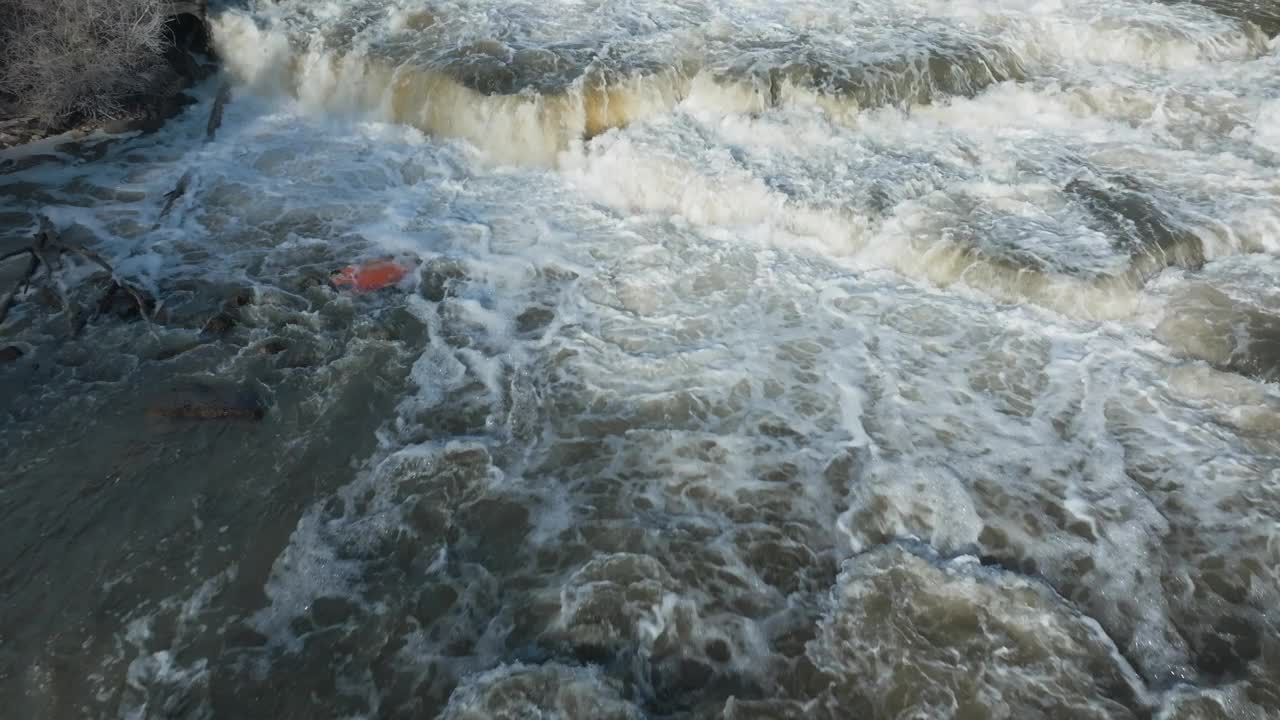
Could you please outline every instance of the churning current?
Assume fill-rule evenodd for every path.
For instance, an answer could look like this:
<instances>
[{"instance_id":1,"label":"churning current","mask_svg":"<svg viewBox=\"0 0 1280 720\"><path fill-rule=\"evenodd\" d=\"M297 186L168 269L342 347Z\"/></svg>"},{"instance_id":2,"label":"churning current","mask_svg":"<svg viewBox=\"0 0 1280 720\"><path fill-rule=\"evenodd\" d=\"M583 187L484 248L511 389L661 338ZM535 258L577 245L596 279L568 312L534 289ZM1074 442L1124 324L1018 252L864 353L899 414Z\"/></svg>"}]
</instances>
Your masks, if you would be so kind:
<instances>
[{"instance_id":1,"label":"churning current","mask_svg":"<svg viewBox=\"0 0 1280 720\"><path fill-rule=\"evenodd\" d=\"M260 0L211 6L210 31L222 69L185 113L156 133L37 144L0 155L0 240L25 244L43 219L63 237L93 249L157 302L148 321L101 312L73 335L55 303L24 297L0 330L22 356L0 365L0 705L3 718L253 719L1024 718L1259 719L1280 717L1280 33L1280 8L1265 0ZM334 270L375 261L410 270L397 284L373 292L331 281ZM71 295L91 287L97 266L69 255L59 274ZM220 130L206 142L208 114L223 81L232 85Z\"/></svg>"}]
</instances>

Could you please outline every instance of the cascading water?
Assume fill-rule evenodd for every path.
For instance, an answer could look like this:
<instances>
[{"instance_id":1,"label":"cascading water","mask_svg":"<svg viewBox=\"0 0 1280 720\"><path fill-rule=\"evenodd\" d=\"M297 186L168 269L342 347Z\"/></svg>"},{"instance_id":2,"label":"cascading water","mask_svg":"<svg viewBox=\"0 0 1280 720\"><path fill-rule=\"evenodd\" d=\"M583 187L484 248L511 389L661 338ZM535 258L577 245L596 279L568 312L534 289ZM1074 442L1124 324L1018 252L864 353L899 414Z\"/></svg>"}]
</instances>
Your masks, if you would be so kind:
<instances>
[{"instance_id":1,"label":"cascading water","mask_svg":"<svg viewBox=\"0 0 1280 720\"><path fill-rule=\"evenodd\" d=\"M152 325L100 318L75 337L33 298L14 310L0 332L23 356L0 367L0 704L6 717L249 718L1267 718L1280 714L1280 81L1277 13L1257 1L780 0L266 0L211 10L212 40L235 91L215 140L201 143L217 80L189 112L153 134L21 147L0 158L0 251L30 236L41 214L158 298ZM227 385L266 409L258 422L191 422L148 411L177 393L218 393ZM337 267L386 256L416 269L395 288L359 295L324 282ZM244 298L231 327L212 336L206 321L228 297ZM186 174L185 190L163 214L164 195Z\"/></svg>"}]
</instances>

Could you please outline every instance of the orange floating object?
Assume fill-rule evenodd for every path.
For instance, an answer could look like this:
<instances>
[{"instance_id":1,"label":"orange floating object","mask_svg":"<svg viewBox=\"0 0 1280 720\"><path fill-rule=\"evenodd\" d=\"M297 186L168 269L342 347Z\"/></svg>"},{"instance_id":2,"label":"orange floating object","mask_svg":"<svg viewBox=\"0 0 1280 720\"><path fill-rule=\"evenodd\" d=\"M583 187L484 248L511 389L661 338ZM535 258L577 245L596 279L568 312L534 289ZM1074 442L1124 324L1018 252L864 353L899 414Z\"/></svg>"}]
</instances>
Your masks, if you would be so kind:
<instances>
[{"instance_id":1,"label":"orange floating object","mask_svg":"<svg viewBox=\"0 0 1280 720\"><path fill-rule=\"evenodd\" d=\"M376 260L365 263L345 267L331 278L332 284L336 287L349 287L358 292L366 292L376 290L396 284L409 272L409 268L394 261L388 260Z\"/></svg>"}]
</instances>

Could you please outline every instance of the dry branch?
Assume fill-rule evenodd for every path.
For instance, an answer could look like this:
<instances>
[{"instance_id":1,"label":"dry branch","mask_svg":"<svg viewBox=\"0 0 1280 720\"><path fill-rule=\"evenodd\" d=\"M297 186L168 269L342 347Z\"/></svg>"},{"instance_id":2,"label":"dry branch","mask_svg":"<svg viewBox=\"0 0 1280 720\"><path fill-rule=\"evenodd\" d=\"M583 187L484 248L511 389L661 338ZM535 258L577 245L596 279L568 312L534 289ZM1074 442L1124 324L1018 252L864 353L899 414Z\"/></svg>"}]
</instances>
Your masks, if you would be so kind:
<instances>
[{"instance_id":1,"label":"dry branch","mask_svg":"<svg viewBox=\"0 0 1280 720\"><path fill-rule=\"evenodd\" d=\"M151 88L167 39L164 31L166 19L160 0L0 0L0 91L12 97L24 114L35 115L46 128L74 118L97 120L125 115L129 98Z\"/></svg>"},{"instance_id":2,"label":"dry branch","mask_svg":"<svg viewBox=\"0 0 1280 720\"><path fill-rule=\"evenodd\" d=\"M29 257L28 266L12 289L0 302L0 325L6 319L8 311L24 288L28 286L39 268L43 267L47 284L56 292L58 300L66 316L71 335L76 335L81 327L80 314L61 277L55 271L61 268L63 255L70 253L81 257L101 267L110 275L115 286L127 292L137 306L139 314L151 329L151 319L148 313L148 303L141 292L129 284L120 279L113 267L98 254L81 246L62 242L58 232L48 218L42 216L40 220L41 228L30 246L10 253L0 258L0 262L25 253Z\"/></svg>"},{"instance_id":3,"label":"dry branch","mask_svg":"<svg viewBox=\"0 0 1280 720\"><path fill-rule=\"evenodd\" d=\"M139 313L146 324L151 328L151 320L147 311L148 304L136 288L120 280L111 265L96 253L78 245L66 244L62 246L65 252L70 252L78 255L97 264L111 274L114 282L131 296L138 307Z\"/></svg>"}]
</instances>

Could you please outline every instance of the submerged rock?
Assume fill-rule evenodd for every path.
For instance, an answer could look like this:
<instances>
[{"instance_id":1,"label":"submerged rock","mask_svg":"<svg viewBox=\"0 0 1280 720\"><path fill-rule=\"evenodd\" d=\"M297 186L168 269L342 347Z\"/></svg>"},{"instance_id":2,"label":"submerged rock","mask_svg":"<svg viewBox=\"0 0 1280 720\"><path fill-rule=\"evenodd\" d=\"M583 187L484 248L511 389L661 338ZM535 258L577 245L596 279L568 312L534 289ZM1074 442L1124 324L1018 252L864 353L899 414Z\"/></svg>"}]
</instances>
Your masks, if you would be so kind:
<instances>
[{"instance_id":1,"label":"submerged rock","mask_svg":"<svg viewBox=\"0 0 1280 720\"><path fill-rule=\"evenodd\" d=\"M113 315L122 320L138 319L140 310L139 299L148 316L152 314L156 306L155 298L145 291L139 290L137 299L126 287L115 281L111 280L97 302L96 310L99 315Z\"/></svg>"},{"instance_id":2,"label":"submerged rock","mask_svg":"<svg viewBox=\"0 0 1280 720\"><path fill-rule=\"evenodd\" d=\"M1164 317L1156 328L1156 337L1180 354L1205 361L1218 370L1237 374L1264 382L1280 382L1280 315L1275 309L1239 300L1222 291L1207 284L1198 284L1190 286L1171 299Z\"/></svg>"},{"instance_id":3,"label":"submerged rock","mask_svg":"<svg viewBox=\"0 0 1280 720\"><path fill-rule=\"evenodd\" d=\"M521 333L533 333L543 330L553 322L555 318L554 311L544 307L530 307L517 316L516 321L517 330Z\"/></svg>"},{"instance_id":4,"label":"submerged rock","mask_svg":"<svg viewBox=\"0 0 1280 720\"><path fill-rule=\"evenodd\" d=\"M1133 718L1142 716L1140 682L1097 624L1065 603L1047 586L1017 575L988 569L962 560L939 562L912 554L901 547L885 546L848 562L831 597L828 611L808 652L813 664L833 680L829 691L841 707L873 707L875 717Z\"/></svg>"},{"instance_id":5,"label":"submerged rock","mask_svg":"<svg viewBox=\"0 0 1280 720\"><path fill-rule=\"evenodd\" d=\"M236 319L229 313L224 311L217 314L212 317L206 322L201 331L202 335L207 337L212 336L220 336L230 331L237 323Z\"/></svg>"},{"instance_id":6,"label":"submerged rock","mask_svg":"<svg viewBox=\"0 0 1280 720\"><path fill-rule=\"evenodd\" d=\"M420 293L426 299L433 302L442 302L446 297L450 297L456 294L458 285L465 281L467 277L467 270L461 261L448 258L434 258L427 263L420 273Z\"/></svg>"},{"instance_id":7,"label":"submerged rock","mask_svg":"<svg viewBox=\"0 0 1280 720\"><path fill-rule=\"evenodd\" d=\"M547 720L637 720L643 716L639 709L622 698L616 684L593 670L557 664L530 666L517 664L501 667L478 676L460 686L453 694L442 716L449 720L479 720L483 718L543 718Z\"/></svg>"},{"instance_id":8,"label":"submerged rock","mask_svg":"<svg viewBox=\"0 0 1280 720\"><path fill-rule=\"evenodd\" d=\"M1161 0L1169 4L1191 4L1203 6L1221 15L1251 23L1264 33L1269 39L1280 35L1280 6L1269 0Z\"/></svg>"},{"instance_id":9,"label":"submerged rock","mask_svg":"<svg viewBox=\"0 0 1280 720\"><path fill-rule=\"evenodd\" d=\"M228 309L241 307L252 304L254 301L253 291L248 288L240 288L229 294L223 306Z\"/></svg>"},{"instance_id":10,"label":"submerged rock","mask_svg":"<svg viewBox=\"0 0 1280 720\"><path fill-rule=\"evenodd\" d=\"M201 382L189 382L175 385L163 392L147 404L146 414L150 416L178 420L261 420L265 415L265 403L253 390L237 385Z\"/></svg>"},{"instance_id":11,"label":"submerged rock","mask_svg":"<svg viewBox=\"0 0 1280 720\"><path fill-rule=\"evenodd\" d=\"M275 355L285 351L290 347L289 343L280 338L273 338L268 340L258 347L258 351L262 354L267 355Z\"/></svg>"}]
</instances>

